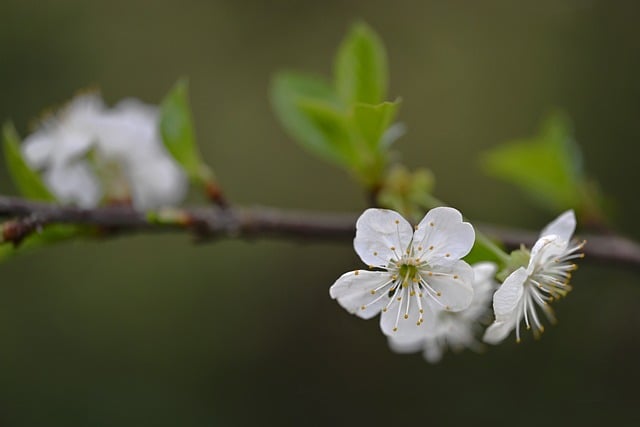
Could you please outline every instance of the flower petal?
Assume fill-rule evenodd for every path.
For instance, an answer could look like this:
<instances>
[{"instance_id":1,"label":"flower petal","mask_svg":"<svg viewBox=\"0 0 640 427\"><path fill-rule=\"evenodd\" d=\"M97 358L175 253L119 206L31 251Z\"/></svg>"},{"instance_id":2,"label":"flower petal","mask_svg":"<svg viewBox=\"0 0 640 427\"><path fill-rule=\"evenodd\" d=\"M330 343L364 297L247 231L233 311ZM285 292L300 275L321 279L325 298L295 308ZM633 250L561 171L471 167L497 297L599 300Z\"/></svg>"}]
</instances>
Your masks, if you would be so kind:
<instances>
[{"instance_id":1,"label":"flower petal","mask_svg":"<svg viewBox=\"0 0 640 427\"><path fill-rule=\"evenodd\" d=\"M475 239L475 234L472 224L464 222L461 214L458 210L448 207L439 207L430 210L416 228L413 241L414 253L420 258L425 260L431 265L449 265L467 255L473 246Z\"/></svg>"},{"instance_id":2,"label":"flower petal","mask_svg":"<svg viewBox=\"0 0 640 427\"><path fill-rule=\"evenodd\" d=\"M50 159L52 151L55 147L55 141L50 132L38 131L25 139L22 145L22 151L24 158L31 168L40 169L44 167Z\"/></svg>"},{"instance_id":3,"label":"flower petal","mask_svg":"<svg viewBox=\"0 0 640 427\"><path fill-rule=\"evenodd\" d=\"M527 272L524 267L520 267L508 276L503 283L495 293L493 297L493 306L497 322L498 321L502 321L512 318L512 317L522 300L524 292L524 284L528 276Z\"/></svg>"},{"instance_id":4,"label":"flower petal","mask_svg":"<svg viewBox=\"0 0 640 427\"><path fill-rule=\"evenodd\" d=\"M557 235L546 235L537 240L531 251L530 261L526 271L530 274L539 267L545 264L552 259L562 256L567 251L568 241L563 239Z\"/></svg>"},{"instance_id":5,"label":"flower petal","mask_svg":"<svg viewBox=\"0 0 640 427\"><path fill-rule=\"evenodd\" d=\"M512 321L508 321L500 322L496 321L486 329L485 334L484 333L483 341L490 344L498 344L504 340L510 333L514 328L516 324Z\"/></svg>"},{"instance_id":6,"label":"flower petal","mask_svg":"<svg viewBox=\"0 0 640 427\"><path fill-rule=\"evenodd\" d=\"M576 227L576 220L574 210L568 210L559 216L545 227L540 234L540 237L551 235L556 235L568 243L571 239Z\"/></svg>"},{"instance_id":7,"label":"flower petal","mask_svg":"<svg viewBox=\"0 0 640 427\"><path fill-rule=\"evenodd\" d=\"M57 199L64 203L69 203L76 204L84 208L90 208L96 206L102 196L99 182L88 165L84 162L76 162L64 167L54 167L46 171L43 176L45 184L53 192Z\"/></svg>"},{"instance_id":8,"label":"flower petal","mask_svg":"<svg viewBox=\"0 0 640 427\"><path fill-rule=\"evenodd\" d=\"M402 299L393 302L385 312L383 309L380 319L380 324L382 332L388 336L392 336L404 342L410 342L424 337L425 331L428 326L426 322L419 322L421 315L417 299L421 297L417 295L411 296L408 288L402 288L396 297ZM424 312L430 309L425 303L425 295L420 299ZM407 302L410 308L407 311Z\"/></svg>"},{"instance_id":9,"label":"flower petal","mask_svg":"<svg viewBox=\"0 0 640 427\"><path fill-rule=\"evenodd\" d=\"M428 292L441 306L449 311L459 311L467 308L471 303L474 293L472 285L474 276L473 270L466 262L458 260L454 265L448 268L441 268L428 271L421 270L420 274L422 278L433 291ZM436 295L433 295L435 290Z\"/></svg>"},{"instance_id":10,"label":"flower petal","mask_svg":"<svg viewBox=\"0 0 640 427\"><path fill-rule=\"evenodd\" d=\"M433 338L427 338L424 343L424 347L423 356L426 361L433 364L439 362L442 358L445 348L446 344L443 339Z\"/></svg>"},{"instance_id":11,"label":"flower petal","mask_svg":"<svg viewBox=\"0 0 640 427\"><path fill-rule=\"evenodd\" d=\"M364 263L370 266L386 267L390 260L398 260L409 246L413 235L413 230L411 226L401 215L394 211L383 209L367 209L359 218L356 224L356 235L354 241L354 248Z\"/></svg>"},{"instance_id":12,"label":"flower petal","mask_svg":"<svg viewBox=\"0 0 640 427\"><path fill-rule=\"evenodd\" d=\"M387 283L391 284L391 274L386 272L381 272L357 270L343 274L330 288L330 295L333 299L337 299L339 304L349 312L362 318L367 319L374 317L388 303L389 298L386 294L388 291L388 286L382 288L377 291L374 290Z\"/></svg>"},{"instance_id":13,"label":"flower petal","mask_svg":"<svg viewBox=\"0 0 640 427\"><path fill-rule=\"evenodd\" d=\"M409 338L392 335L387 337L388 339L388 344L391 350L397 353L405 354L410 353L414 353L419 351L423 349L423 344L424 338L420 337L411 337Z\"/></svg>"}]
</instances>

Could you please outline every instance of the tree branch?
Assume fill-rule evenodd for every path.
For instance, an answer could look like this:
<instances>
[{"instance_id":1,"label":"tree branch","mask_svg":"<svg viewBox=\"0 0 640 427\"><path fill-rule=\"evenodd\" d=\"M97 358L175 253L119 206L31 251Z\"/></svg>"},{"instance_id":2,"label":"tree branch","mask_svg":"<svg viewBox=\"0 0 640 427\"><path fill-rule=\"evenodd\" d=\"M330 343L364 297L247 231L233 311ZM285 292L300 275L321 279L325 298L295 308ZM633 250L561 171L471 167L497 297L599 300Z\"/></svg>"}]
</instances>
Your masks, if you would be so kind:
<instances>
[{"instance_id":1,"label":"tree branch","mask_svg":"<svg viewBox=\"0 0 640 427\"><path fill-rule=\"evenodd\" d=\"M160 211L149 214L137 211L127 206L112 206L89 209L30 201L18 198L0 196L0 217L10 218L2 226L3 241L18 244L26 237L51 224L68 224L96 226L108 233L163 232L190 232L200 241L208 241L217 238L273 238L319 240L337 240L350 241L354 238L357 215L350 213L327 213L284 210L264 207L227 207L223 209L213 206ZM588 243L583 250L590 260L618 264L640 268L640 245L625 237L614 235L581 235L579 239L586 239ZM518 248L522 243L530 247L538 237L535 232L486 224L476 226L491 237L502 242L509 248Z\"/></svg>"}]
</instances>

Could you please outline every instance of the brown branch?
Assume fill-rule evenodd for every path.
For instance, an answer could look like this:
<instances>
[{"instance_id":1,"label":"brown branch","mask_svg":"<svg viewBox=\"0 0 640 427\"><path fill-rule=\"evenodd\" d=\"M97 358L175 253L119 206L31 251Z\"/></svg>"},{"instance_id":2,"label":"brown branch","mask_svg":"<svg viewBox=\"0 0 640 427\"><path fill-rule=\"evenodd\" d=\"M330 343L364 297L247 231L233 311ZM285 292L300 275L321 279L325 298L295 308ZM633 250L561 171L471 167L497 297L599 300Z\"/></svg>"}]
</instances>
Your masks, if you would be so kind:
<instances>
[{"instance_id":1,"label":"brown branch","mask_svg":"<svg viewBox=\"0 0 640 427\"><path fill-rule=\"evenodd\" d=\"M50 224L65 224L90 225L114 233L181 231L189 232L202 241L218 238L269 238L328 240L328 239L350 241L354 237L357 214L347 213L328 213L292 211L263 207L207 207L189 208L172 211L161 211L148 215L126 206L116 206L85 209L0 196L0 216L11 218L3 224L3 241L18 244L27 236ZM583 250L589 260L625 265L640 268L640 245L627 238L614 235L581 235L579 239L586 239L588 243ZM508 248L518 248L522 243L530 247L538 237L536 232L485 224L477 227L491 237L503 242Z\"/></svg>"}]
</instances>

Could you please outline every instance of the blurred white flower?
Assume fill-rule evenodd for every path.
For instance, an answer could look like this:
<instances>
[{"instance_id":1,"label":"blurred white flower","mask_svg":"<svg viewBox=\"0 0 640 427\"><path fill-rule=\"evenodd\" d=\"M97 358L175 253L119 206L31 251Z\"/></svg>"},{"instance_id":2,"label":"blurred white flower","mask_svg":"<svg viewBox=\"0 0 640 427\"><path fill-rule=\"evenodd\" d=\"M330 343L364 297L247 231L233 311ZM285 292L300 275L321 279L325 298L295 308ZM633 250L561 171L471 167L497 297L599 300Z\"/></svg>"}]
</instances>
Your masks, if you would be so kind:
<instances>
[{"instance_id":1,"label":"blurred white flower","mask_svg":"<svg viewBox=\"0 0 640 427\"><path fill-rule=\"evenodd\" d=\"M55 115L45 120L37 131L25 139L22 148L25 159L30 166L41 173L44 181L50 190L61 202L75 204L84 207L94 207L105 201L131 200L134 207L142 210L175 205L185 197L188 179L163 146L160 137L158 127L159 116L156 108L132 99L122 101L109 110L97 94L88 94L77 97Z\"/></svg>"},{"instance_id":2,"label":"blurred white flower","mask_svg":"<svg viewBox=\"0 0 640 427\"><path fill-rule=\"evenodd\" d=\"M516 329L516 341L520 342L520 324L523 318L527 329L532 329L536 337L545 330L538 316L536 306L542 310L551 322L556 321L549 303L558 298L566 295L572 289L568 283L571 277L571 273L576 267L572 260L584 257L580 251L585 243L572 244L571 241L576 225L575 213L570 210L561 215L544 229L531 251L527 267L521 267L510 274L493 296L493 306L495 314L495 321L487 330L484 336L484 341L495 345L505 339L514 328Z\"/></svg>"},{"instance_id":3,"label":"blurred white flower","mask_svg":"<svg viewBox=\"0 0 640 427\"><path fill-rule=\"evenodd\" d=\"M448 348L456 352L469 348L478 352L482 349L482 345L476 338L480 333L482 323L488 323L490 317L489 303L497 284L494 278L498 267L492 262L481 262L472 266L474 273L473 289L474 293L473 299L469 307L461 311L455 312L450 312L434 307L437 313L435 324L430 328L425 329L424 336L413 340L402 339L392 336L388 337L390 348L399 353L411 353L422 351L425 359L433 364L440 361L444 353Z\"/></svg>"},{"instance_id":4,"label":"blurred white flower","mask_svg":"<svg viewBox=\"0 0 640 427\"><path fill-rule=\"evenodd\" d=\"M436 310L459 311L468 307L473 297L473 271L467 263L461 260L472 248L475 238L474 228L462 219L461 213L452 208L441 207L430 210L415 229L396 211L381 209L368 209L359 218L356 225L355 250L362 260L371 268L377 268L383 271L356 270L342 275L330 289L330 294L345 309L358 316L367 319L381 312L380 325L384 334L408 340L423 336L426 329L436 327Z\"/></svg>"}]
</instances>

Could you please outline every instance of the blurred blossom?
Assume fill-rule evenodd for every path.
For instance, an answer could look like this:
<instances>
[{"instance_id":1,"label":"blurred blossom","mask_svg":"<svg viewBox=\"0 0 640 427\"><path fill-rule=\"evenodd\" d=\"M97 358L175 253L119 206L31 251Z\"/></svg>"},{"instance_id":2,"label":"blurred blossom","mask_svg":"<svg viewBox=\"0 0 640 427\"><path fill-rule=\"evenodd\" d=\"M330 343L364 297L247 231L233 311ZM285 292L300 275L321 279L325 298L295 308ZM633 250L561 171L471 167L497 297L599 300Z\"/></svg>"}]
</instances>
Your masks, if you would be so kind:
<instances>
[{"instance_id":1,"label":"blurred blossom","mask_svg":"<svg viewBox=\"0 0 640 427\"><path fill-rule=\"evenodd\" d=\"M62 202L90 208L105 202L129 201L138 209L149 209L174 205L183 200L187 190L187 178L162 145L158 129L158 109L134 99L125 99L109 110L97 94L86 94L77 97L56 114L42 121L38 130L26 138L22 147L27 164L42 174L45 183L53 194Z\"/></svg>"},{"instance_id":2,"label":"blurred blossom","mask_svg":"<svg viewBox=\"0 0 640 427\"><path fill-rule=\"evenodd\" d=\"M552 323L556 320L549 304L555 299L565 296L572 289L568 283L571 277L571 272L577 268L573 260L583 257L581 250L585 243L572 244L571 241L576 225L575 213L571 210L564 213L543 229L530 254L525 250L520 250L528 257L528 264L517 269L510 274L494 295L493 302L495 321L486 331L484 341L495 345L505 339L515 327L516 333L516 341L520 342L520 324L523 318L527 329L533 328L533 333L537 338L544 330L537 313L538 306Z\"/></svg>"},{"instance_id":3,"label":"blurred blossom","mask_svg":"<svg viewBox=\"0 0 640 427\"><path fill-rule=\"evenodd\" d=\"M353 314L366 319L371 318L381 312L380 324L383 334L410 341L423 337L427 329L435 328L439 311L459 311L469 307L473 297L473 271L467 263L461 260L472 248L475 238L474 228L462 219L462 215L454 208L440 207L430 210L415 229L397 212L384 209L367 209L357 221L354 245L356 251L365 264L382 271L358 270L346 273L339 278L330 289L330 294L340 305Z\"/></svg>"},{"instance_id":4,"label":"blurred blossom","mask_svg":"<svg viewBox=\"0 0 640 427\"><path fill-rule=\"evenodd\" d=\"M426 360L432 363L436 363L440 361L445 351L449 348L454 351L461 351L466 347L479 352L482 348L482 344L476 338L480 332L482 323L489 323L489 303L497 284L494 278L497 271L497 266L489 262L481 262L472 266L474 273L473 289L474 293L473 300L467 309L457 312L451 312L443 310L436 306L434 309L437 314L433 326L425 329L423 337L411 340L405 340L390 336L389 343L391 349L399 353L410 353L422 351Z\"/></svg>"}]
</instances>

